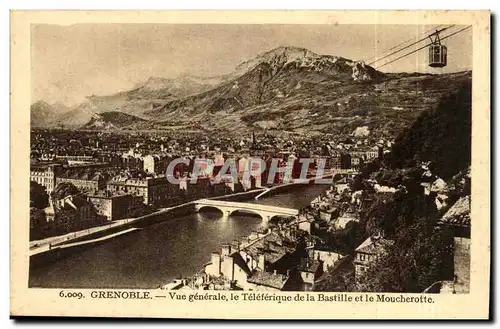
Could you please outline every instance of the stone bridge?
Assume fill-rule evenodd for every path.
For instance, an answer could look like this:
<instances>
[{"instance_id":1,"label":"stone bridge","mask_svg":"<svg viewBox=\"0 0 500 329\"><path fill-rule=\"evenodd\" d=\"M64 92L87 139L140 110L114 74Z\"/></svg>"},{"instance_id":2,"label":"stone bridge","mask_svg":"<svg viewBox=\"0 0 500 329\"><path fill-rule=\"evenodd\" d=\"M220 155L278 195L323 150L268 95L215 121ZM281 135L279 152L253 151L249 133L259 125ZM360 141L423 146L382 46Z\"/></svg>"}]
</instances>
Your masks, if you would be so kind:
<instances>
[{"instance_id":1,"label":"stone bridge","mask_svg":"<svg viewBox=\"0 0 500 329\"><path fill-rule=\"evenodd\" d=\"M264 221L268 221L276 216L285 217L296 216L300 212L296 209L287 208L272 206L250 203L225 201L215 200L203 199L192 202L195 204L195 210L199 211L204 208L214 208L220 210L223 214L223 218L228 218L233 212L237 211L247 213L251 213L259 215Z\"/></svg>"}]
</instances>

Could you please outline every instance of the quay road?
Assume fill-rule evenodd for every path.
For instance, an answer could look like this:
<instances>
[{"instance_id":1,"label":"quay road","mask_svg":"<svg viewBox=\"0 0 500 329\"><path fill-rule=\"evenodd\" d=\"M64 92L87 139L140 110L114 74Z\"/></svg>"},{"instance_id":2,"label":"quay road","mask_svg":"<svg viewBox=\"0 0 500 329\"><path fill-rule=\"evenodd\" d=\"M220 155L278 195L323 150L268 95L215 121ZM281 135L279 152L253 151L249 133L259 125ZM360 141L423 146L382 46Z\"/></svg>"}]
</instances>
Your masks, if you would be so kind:
<instances>
[{"instance_id":1,"label":"quay road","mask_svg":"<svg viewBox=\"0 0 500 329\"><path fill-rule=\"evenodd\" d=\"M29 254L30 256L45 252L57 246L69 244L74 242L74 240L82 240L87 236L103 232L110 231L112 235L117 232L116 230L122 227L125 228L144 219L160 215L176 209L191 204L195 206L200 200L195 200L176 206L166 208L162 208L157 211L150 214L138 217L112 221L108 224L66 234L35 241L30 241L29 246ZM313 177L308 179L279 185L268 188L262 188L249 191L208 198L203 200L224 200L239 196L259 194L253 198L257 201L265 196L267 197L291 187L312 183L317 178ZM323 179L332 177L336 174L357 174L352 170L332 170L327 172L319 178ZM312 172L313 175L316 176L316 172ZM279 208L284 208L281 204ZM265 220L265 215L261 217Z\"/></svg>"},{"instance_id":2,"label":"quay road","mask_svg":"<svg viewBox=\"0 0 500 329\"><path fill-rule=\"evenodd\" d=\"M42 240L31 241L30 244L29 254L30 256L44 252L56 247L53 245L70 244L73 240L82 238L86 236L100 232L103 232L110 229L119 227L124 226L127 224L133 223L148 216L155 214L159 214L169 209L170 208L163 208L158 211L152 214L135 218L123 219L114 221L108 224L70 233L63 235L52 237L47 238Z\"/></svg>"},{"instance_id":3,"label":"quay road","mask_svg":"<svg viewBox=\"0 0 500 329\"><path fill-rule=\"evenodd\" d=\"M108 224L70 233L63 235L51 237L42 240L30 241L29 248L29 254L30 256L45 252L51 249L56 245L67 244L71 243L76 239L80 240L85 237L90 235L109 230L127 226L153 216L157 216L175 209L191 204L195 204L198 200L194 200L180 205L166 208L162 208L155 212L143 216L113 221ZM207 200L214 200L238 196L251 195L266 189L258 189L221 196L211 198L207 198Z\"/></svg>"},{"instance_id":4,"label":"quay road","mask_svg":"<svg viewBox=\"0 0 500 329\"><path fill-rule=\"evenodd\" d=\"M291 182L275 186L268 188L261 193L255 197L255 201L267 195L270 195L277 190L282 190L283 188L309 184L313 183L316 180L333 178L336 174L345 175L357 175L358 171L351 169L334 169L330 170L325 170L324 174L317 178L315 169L308 174L314 177L303 179L295 179Z\"/></svg>"},{"instance_id":5,"label":"quay road","mask_svg":"<svg viewBox=\"0 0 500 329\"><path fill-rule=\"evenodd\" d=\"M154 289L179 277L189 276L199 271L210 259L210 252L219 251L223 244L235 240L244 240L253 232L267 228L267 223L257 216L239 212L233 213L228 219L224 219L219 211L207 211L183 213L182 211L164 213L150 220L155 222L150 225L137 224L141 229L109 239L102 243L93 244L89 247L79 247L73 252L73 248L61 249L62 257L56 257L55 261L47 255L49 261L35 261L29 272L29 287L50 288L87 288L98 289L113 288L144 289L149 288ZM261 189L243 197L230 197L224 201L240 201L293 209L300 209L306 206L326 189L329 185L309 184L286 190L254 201L254 196L261 192ZM34 257L44 257L47 252Z\"/></svg>"}]
</instances>

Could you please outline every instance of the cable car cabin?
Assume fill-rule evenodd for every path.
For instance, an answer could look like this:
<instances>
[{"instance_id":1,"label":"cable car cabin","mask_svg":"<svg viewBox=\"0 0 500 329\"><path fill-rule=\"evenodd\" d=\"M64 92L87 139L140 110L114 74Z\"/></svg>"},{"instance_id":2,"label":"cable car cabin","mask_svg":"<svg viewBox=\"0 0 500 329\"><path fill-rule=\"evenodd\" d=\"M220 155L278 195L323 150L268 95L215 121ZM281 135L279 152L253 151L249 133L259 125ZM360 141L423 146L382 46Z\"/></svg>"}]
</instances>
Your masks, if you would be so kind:
<instances>
[{"instance_id":1,"label":"cable car cabin","mask_svg":"<svg viewBox=\"0 0 500 329\"><path fill-rule=\"evenodd\" d=\"M440 67L438 68L445 67L447 64L447 47L441 44L431 44L433 45L429 45L429 66L432 67Z\"/></svg>"}]
</instances>

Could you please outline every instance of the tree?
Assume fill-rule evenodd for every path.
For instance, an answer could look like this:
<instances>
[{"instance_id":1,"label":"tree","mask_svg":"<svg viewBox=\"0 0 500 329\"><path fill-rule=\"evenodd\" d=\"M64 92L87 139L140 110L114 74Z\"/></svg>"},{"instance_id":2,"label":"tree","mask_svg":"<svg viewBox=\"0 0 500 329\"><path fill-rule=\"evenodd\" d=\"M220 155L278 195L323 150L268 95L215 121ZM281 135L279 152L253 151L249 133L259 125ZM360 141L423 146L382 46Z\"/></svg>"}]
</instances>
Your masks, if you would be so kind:
<instances>
[{"instance_id":1,"label":"tree","mask_svg":"<svg viewBox=\"0 0 500 329\"><path fill-rule=\"evenodd\" d=\"M370 292L397 292L420 293L436 281L453 278L450 272L453 259L452 236L449 231L436 229L431 221L420 220L409 226L401 226L398 230L394 245L388 248L386 254L375 262L372 265L362 277L358 279L357 291Z\"/></svg>"},{"instance_id":2,"label":"tree","mask_svg":"<svg viewBox=\"0 0 500 329\"><path fill-rule=\"evenodd\" d=\"M30 207L33 207L39 209L47 208L48 204L49 197L46 191L46 188L38 183L33 181L30 181Z\"/></svg>"},{"instance_id":3,"label":"tree","mask_svg":"<svg viewBox=\"0 0 500 329\"><path fill-rule=\"evenodd\" d=\"M470 165L471 136L470 132L471 126L471 86L468 82L449 95L441 99L437 107L423 112L411 126L397 137L390 154L384 159L385 165L395 168L411 167L420 161L433 161L432 172L444 179L449 179L463 169Z\"/></svg>"},{"instance_id":4,"label":"tree","mask_svg":"<svg viewBox=\"0 0 500 329\"><path fill-rule=\"evenodd\" d=\"M325 278L314 285L314 291L340 292L351 291L355 291L354 272L354 268L340 269L336 269L335 265L328 269L325 275Z\"/></svg>"},{"instance_id":5,"label":"tree","mask_svg":"<svg viewBox=\"0 0 500 329\"><path fill-rule=\"evenodd\" d=\"M34 207L30 207L30 241L33 240L38 239L43 237L43 230L42 232L45 222L46 224L46 217L44 211L36 208Z\"/></svg>"},{"instance_id":6,"label":"tree","mask_svg":"<svg viewBox=\"0 0 500 329\"><path fill-rule=\"evenodd\" d=\"M52 199L55 200L60 200L68 196L80 194L80 192L77 187L73 184L68 182L64 182L57 184L57 185L54 189L51 194Z\"/></svg>"}]
</instances>

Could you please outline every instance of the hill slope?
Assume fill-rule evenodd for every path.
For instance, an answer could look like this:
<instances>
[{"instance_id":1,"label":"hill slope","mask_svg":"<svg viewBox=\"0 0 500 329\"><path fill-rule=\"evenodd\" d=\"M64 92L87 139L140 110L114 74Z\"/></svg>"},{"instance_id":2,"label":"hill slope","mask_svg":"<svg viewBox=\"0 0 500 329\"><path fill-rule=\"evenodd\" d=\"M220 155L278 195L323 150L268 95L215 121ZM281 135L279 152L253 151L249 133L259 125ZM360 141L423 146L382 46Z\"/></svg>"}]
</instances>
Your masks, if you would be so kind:
<instances>
[{"instance_id":1,"label":"hill slope","mask_svg":"<svg viewBox=\"0 0 500 329\"><path fill-rule=\"evenodd\" d=\"M206 78L191 76L183 76L175 79L170 79L158 77L151 77L146 81L137 85L134 89L106 96L99 96L93 95L88 97L86 101L74 107L67 113L56 120L57 124L63 126L76 128L86 123L94 117L94 113L102 113L106 112L117 111L145 118L144 113L151 110L156 106L163 104L167 101L209 90L221 82L223 78L219 77L210 77Z\"/></svg>"},{"instance_id":2,"label":"hill slope","mask_svg":"<svg viewBox=\"0 0 500 329\"><path fill-rule=\"evenodd\" d=\"M259 55L238 65L232 73L225 76L206 78L187 76L176 79L152 78L131 90L108 96L90 96L87 101L72 109L57 120L58 125L77 128L85 125L99 114L110 112L120 112L134 115L143 119L155 121L166 129L200 129L206 131L244 132L254 130L269 130L274 133L291 132L298 134L350 134L356 131L370 131L370 137L395 136L412 123L422 111L436 106L440 100L459 86L471 81L471 72L435 75L414 73L384 74L367 65L341 57L317 54L303 48L293 47L280 47Z\"/></svg>"},{"instance_id":3,"label":"hill slope","mask_svg":"<svg viewBox=\"0 0 500 329\"><path fill-rule=\"evenodd\" d=\"M261 105L273 100L288 98L301 93L301 88L308 92L308 85L318 85L330 82L335 83L371 80L381 77L381 73L368 66L339 57L318 55L305 49L293 47L281 47L268 52L264 53L249 61L244 62L238 66L233 74L236 78L221 86L207 92L180 100L174 100L147 113L151 115L168 118L170 114L182 114L189 115L204 112L210 113L223 112L233 112L254 106Z\"/></svg>"},{"instance_id":4,"label":"hill slope","mask_svg":"<svg viewBox=\"0 0 500 329\"><path fill-rule=\"evenodd\" d=\"M81 127L83 129L101 130L118 129L149 129L157 127L154 122L144 119L128 114L116 111L112 111L110 112L105 112L100 114L96 114L90 121Z\"/></svg>"},{"instance_id":5,"label":"hill slope","mask_svg":"<svg viewBox=\"0 0 500 329\"><path fill-rule=\"evenodd\" d=\"M59 127L70 128L78 128L87 123L94 118L98 118L97 114L90 104L86 103L82 103L72 108L65 113L61 115L55 120L55 124Z\"/></svg>"},{"instance_id":6,"label":"hill slope","mask_svg":"<svg viewBox=\"0 0 500 329\"><path fill-rule=\"evenodd\" d=\"M243 131L257 129L268 129L276 131L289 131L301 134L351 133L360 126L367 126L370 131L377 131L386 135L396 135L417 118L421 111L436 105L442 97L454 90L456 86L471 79L471 72L438 75L424 74L383 74L369 66L340 57L319 55L302 48L280 47L241 64L237 67L234 75L238 77L209 91L193 96L166 102L164 105L156 107L147 114L169 124L216 129Z\"/></svg>"},{"instance_id":7,"label":"hill slope","mask_svg":"<svg viewBox=\"0 0 500 329\"><path fill-rule=\"evenodd\" d=\"M58 116L68 110L68 109L65 105L61 103L49 104L44 101L38 101L30 106L30 118L32 127L43 128L52 126L57 119Z\"/></svg>"},{"instance_id":8,"label":"hill slope","mask_svg":"<svg viewBox=\"0 0 500 329\"><path fill-rule=\"evenodd\" d=\"M389 157L386 161L392 168L400 168L409 166L422 161L431 163L431 171L446 180L450 178L469 167L471 163L471 128L472 90L470 81L459 85L456 90L440 100L436 106L422 113L409 129L399 135Z\"/></svg>"}]
</instances>

